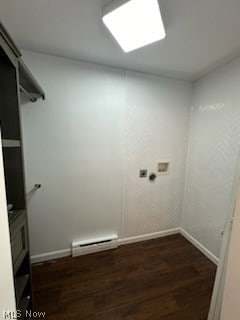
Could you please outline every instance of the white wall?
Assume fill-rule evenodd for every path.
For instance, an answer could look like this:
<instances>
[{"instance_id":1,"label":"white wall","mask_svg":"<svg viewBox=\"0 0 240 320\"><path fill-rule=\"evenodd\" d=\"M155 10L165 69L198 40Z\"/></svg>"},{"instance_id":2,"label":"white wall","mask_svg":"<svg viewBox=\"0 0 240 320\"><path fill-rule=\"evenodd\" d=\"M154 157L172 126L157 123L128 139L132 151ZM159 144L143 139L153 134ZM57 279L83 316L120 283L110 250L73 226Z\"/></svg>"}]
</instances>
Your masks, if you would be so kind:
<instances>
[{"instance_id":1,"label":"white wall","mask_svg":"<svg viewBox=\"0 0 240 320\"><path fill-rule=\"evenodd\" d=\"M187 144L192 88L190 83L131 72L127 72L126 93L125 156L125 192L124 203L125 211L124 224L125 236L129 237L139 235L156 232L179 227L182 212ZM148 169L149 173L157 171L157 164L161 161L170 161L170 170L169 174L159 175L155 182L151 183L148 179L139 179L139 169Z\"/></svg>"},{"instance_id":2,"label":"white wall","mask_svg":"<svg viewBox=\"0 0 240 320\"><path fill-rule=\"evenodd\" d=\"M221 242L221 232L224 230L232 188L233 178L236 172L236 164L239 147L240 137L240 92L239 88L240 78L240 58L218 69L195 83L193 94L193 104L189 137L189 147L185 196L182 226L188 233L198 241L207 249L216 256L219 257Z\"/></svg>"},{"instance_id":3,"label":"white wall","mask_svg":"<svg viewBox=\"0 0 240 320\"><path fill-rule=\"evenodd\" d=\"M36 183L42 183L42 187L32 197L29 202L30 239L32 255L70 248L71 241L113 232L117 232L121 238L173 228L179 225L182 211L182 198L184 178L188 123L190 111L191 84L186 82L111 69L55 57L25 52L23 58L46 92L46 101L40 101L35 104L24 104L22 108L24 151L25 155L27 188L29 189ZM158 160L172 160L172 172L168 175L159 177L153 185L146 179L139 179L139 168L155 171Z\"/></svg>"},{"instance_id":4,"label":"white wall","mask_svg":"<svg viewBox=\"0 0 240 320\"><path fill-rule=\"evenodd\" d=\"M12 261L10 244L10 240L7 209L6 201L5 186L4 173L3 166L2 151L1 140L0 142L0 222L1 220L0 227L0 243L1 261L0 284L0 319L6 319L3 312L8 310L14 313L16 312L15 297L15 293L13 279Z\"/></svg>"},{"instance_id":5,"label":"white wall","mask_svg":"<svg viewBox=\"0 0 240 320\"><path fill-rule=\"evenodd\" d=\"M26 172L27 190L31 189L35 183L41 183L42 187L31 198L29 202L29 218L31 249L32 255L70 248L71 242L94 236L100 236L107 233L119 233L121 228L121 213L123 166L123 140L124 84L124 73L120 71L38 54L25 53L24 59L46 92L46 101L40 101L34 104L30 103L22 105L23 133Z\"/></svg>"},{"instance_id":6,"label":"white wall","mask_svg":"<svg viewBox=\"0 0 240 320\"><path fill-rule=\"evenodd\" d=\"M32 254L36 255L69 248L72 241L115 232L122 238L137 236L166 230L181 226L188 233L215 256L219 256L221 241L221 233L224 228L236 164L240 130L240 110L238 106L240 99L240 92L237 85L240 80L240 58L218 69L195 83L193 89L190 83L133 72L114 69L28 52L24 52L24 59L45 90L47 99L33 104L29 103L22 105L23 128L27 183L28 190L36 183L42 183L42 188L33 195L29 202L30 234ZM139 177L139 169L156 172L157 162L163 160L171 161L170 174L161 176L153 183ZM185 173L188 136L189 136L187 171L185 185ZM189 126L190 107L192 103L190 131Z\"/></svg>"}]
</instances>

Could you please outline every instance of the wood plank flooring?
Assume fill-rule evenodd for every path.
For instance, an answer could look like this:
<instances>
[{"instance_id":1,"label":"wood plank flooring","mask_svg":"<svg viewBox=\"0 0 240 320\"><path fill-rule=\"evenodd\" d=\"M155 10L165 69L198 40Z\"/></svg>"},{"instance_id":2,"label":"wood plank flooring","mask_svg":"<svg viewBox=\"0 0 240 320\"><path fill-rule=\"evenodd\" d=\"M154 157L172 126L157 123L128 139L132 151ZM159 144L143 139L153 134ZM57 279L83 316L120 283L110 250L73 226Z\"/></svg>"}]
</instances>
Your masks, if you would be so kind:
<instances>
[{"instance_id":1,"label":"wood plank flooring","mask_svg":"<svg viewBox=\"0 0 240 320\"><path fill-rule=\"evenodd\" d=\"M216 269L215 265L211 262L189 242L180 235L174 235L166 237L120 247L117 249L75 258L70 257L59 259L54 262L49 262L33 267L33 277L35 304L35 311L46 311L48 320L161 320L206 320L209 307Z\"/></svg>"}]
</instances>

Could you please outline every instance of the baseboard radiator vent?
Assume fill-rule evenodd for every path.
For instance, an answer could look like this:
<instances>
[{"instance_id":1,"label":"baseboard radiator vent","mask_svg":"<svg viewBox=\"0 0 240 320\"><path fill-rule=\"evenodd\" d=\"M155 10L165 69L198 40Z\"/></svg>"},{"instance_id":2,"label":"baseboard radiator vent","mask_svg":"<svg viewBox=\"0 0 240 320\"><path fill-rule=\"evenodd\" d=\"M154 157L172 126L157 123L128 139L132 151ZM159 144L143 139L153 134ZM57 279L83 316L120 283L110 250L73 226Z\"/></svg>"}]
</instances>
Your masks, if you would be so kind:
<instances>
[{"instance_id":1,"label":"baseboard radiator vent","mask_svg":"<svg viewBox=\"0 0 240 320\"><path fill-rule=\"evenodd\" d=\"M72 257L94 253L106 250L114 249L118 247L118 235L109 235L111 236L106 236L102 237L89 239L75 242L72 242Z\"/></svg>"}]
</instances>

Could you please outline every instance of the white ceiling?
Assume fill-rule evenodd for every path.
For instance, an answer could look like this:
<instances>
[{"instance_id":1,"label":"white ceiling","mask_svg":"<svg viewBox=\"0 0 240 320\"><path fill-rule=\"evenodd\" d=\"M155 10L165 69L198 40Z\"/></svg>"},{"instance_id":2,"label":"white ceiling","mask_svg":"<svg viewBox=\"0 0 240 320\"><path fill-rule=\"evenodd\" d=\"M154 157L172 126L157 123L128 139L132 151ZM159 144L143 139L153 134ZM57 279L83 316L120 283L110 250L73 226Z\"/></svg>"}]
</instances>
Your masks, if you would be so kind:
<instances>
[{"instance_id":1,"label":"white ceiling","mask_svg":"<svg viewBox=\"0 0 240 320\"><path fill-rule=\"evenodd\" d=\"M111 66L124 67L135 70L193 80L198 78L212 69L238 55L240 51L240 0L160 0L167 32L167 36L164 40L130 53L124 53L110 35L101 21L101 11L103 6L112 0L0 0L0 18L11 34L20 48L60 56L88 61Z\"/></svg>"}]
</instances>

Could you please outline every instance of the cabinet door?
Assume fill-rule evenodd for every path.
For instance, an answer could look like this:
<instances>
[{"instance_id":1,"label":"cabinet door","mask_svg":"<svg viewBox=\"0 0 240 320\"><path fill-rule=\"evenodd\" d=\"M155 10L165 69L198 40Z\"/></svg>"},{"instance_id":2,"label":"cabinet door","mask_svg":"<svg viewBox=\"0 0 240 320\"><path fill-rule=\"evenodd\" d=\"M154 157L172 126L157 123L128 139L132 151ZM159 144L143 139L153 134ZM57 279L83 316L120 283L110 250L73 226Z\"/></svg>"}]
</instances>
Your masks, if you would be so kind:
<instances>
[{"instance_id":1,"label":"cabinet door","mask_svg":"<svg viewBox=\"0 0 240 320\"><path fill-rule=\"evenodd\" d=\"M4 176L2 150L1 139L0 142L0 222L1 220L0 227L0 243L1 261L0 284L0 319L5 319L3 312L8 310L12 312L16 312L14 285L13 274L11 253L10 242L10 236L8 222L8 215L7 211L6 198Z\"/></svg>"},{"instance_id":2,"label":"cabinet door","mask_svg":"<svg viewBox=\"0 0 240 320\"><path fill-rule=\"evenodd\" d=\"M11 244L12 258L14 273L17 271L26 255L28 251L27 227L25 212L23 211L21 215L10 225L10 232Z\"/></svg>"}]
</instances>

